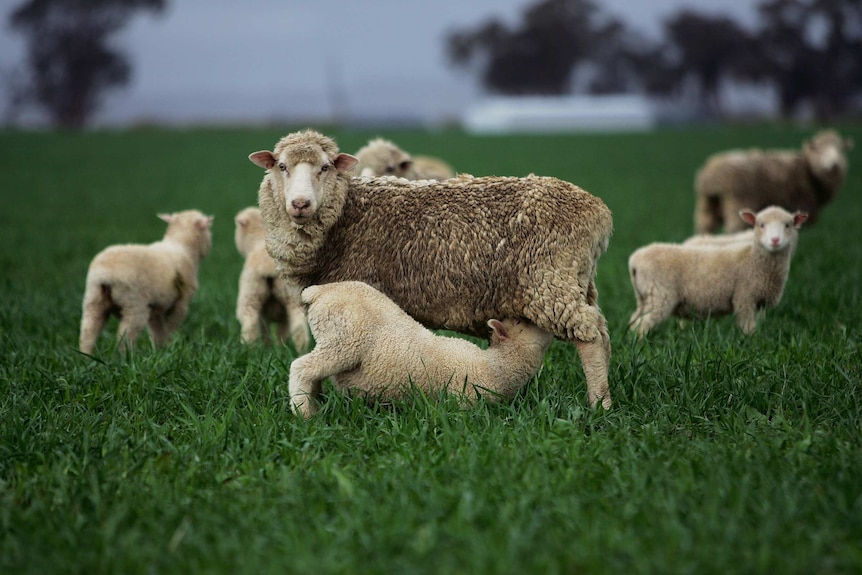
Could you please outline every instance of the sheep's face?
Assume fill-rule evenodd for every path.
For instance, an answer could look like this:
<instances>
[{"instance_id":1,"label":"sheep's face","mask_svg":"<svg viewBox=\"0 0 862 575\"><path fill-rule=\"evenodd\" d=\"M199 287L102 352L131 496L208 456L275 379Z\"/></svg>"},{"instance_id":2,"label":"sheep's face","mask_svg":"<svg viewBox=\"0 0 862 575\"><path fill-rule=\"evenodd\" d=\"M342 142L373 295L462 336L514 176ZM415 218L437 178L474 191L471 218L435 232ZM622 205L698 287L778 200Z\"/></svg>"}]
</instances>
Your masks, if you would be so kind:
<instances>
[{"instance_id":1,"label":"sheep's face","mask_svg":"<svg viewBox=\"0 0 862 575\"><path fill-rule=\"evenodd\" d=\"M819 133L805 144L803 150L814 175L822 179L834 179L843 177L847 170L847 160L844 152L852 147L852 141L843 139L836 131L828 130Z\"/></svg>"},{"instance_id":2,"label":"sheep's face","mask_svg":"<svg viewBox=\"0 0 862 575\"><path fill-rule=\"evenodd\" d=\"M490 345L495 346L513 343L543 349L547 348L553 340L554 336L550 333L540 328L528 320L516 318L508 318L502 320L490 319L487 323L491 330Z\"/></svg>"},{"instance_id":3,"label":"sheep's face","mask_svg":"<svg viewBox=\"0 0 862 575\"><path fill-rule=\"evenodd\" d=\"M392 143L382 140L374 140L356 154L363 168L359 176L368 177L391 176L400 177L406 177L413 163L412 158L408 154Z\"/></svg>"},{"instance_id":4,"label":"sheep's face","mask_svg":"<svg viewBox=\"0 0 862 575\"><path fill-rule=\"evenodd\" d=\"M798 232L797 231L808 218L807 213L799 211L792 214L781 208L773 206L760 211L756 214L750 210L741 210L740 217L748 224L754 226L755 239L767 252L780 252L791 246Z\"/></svg>"}]
</instances>

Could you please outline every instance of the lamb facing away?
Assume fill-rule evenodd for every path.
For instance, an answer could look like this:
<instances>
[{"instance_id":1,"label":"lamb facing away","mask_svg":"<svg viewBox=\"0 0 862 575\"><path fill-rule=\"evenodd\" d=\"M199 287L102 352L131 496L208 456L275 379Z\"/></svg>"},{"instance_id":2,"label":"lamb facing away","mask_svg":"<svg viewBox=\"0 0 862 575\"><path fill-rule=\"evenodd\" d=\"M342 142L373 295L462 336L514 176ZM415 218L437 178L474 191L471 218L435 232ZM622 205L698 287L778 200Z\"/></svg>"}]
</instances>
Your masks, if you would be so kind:
<instances>
[{"instance_id":1,"label":"lamb facing away","mask_svg":"<svg viewBox=\"0 0 862 575\"><path fill-rule=\"evenodd\" d=\"M236 316L242 327L242 340L246 343L252 343L261 338L269 344L270 338L269 324L275 324L277 336L281 343L285 343L289 335L298 351L304 352L310 344L304 311L300 303L298 290L290 288L277 271L275 262L266 251L264 222L258 207L247 207L235 216L235 242L238 251L245 259L239 282Z\"/></svg>"},{"instance_id":2,"label":"lamb facing away","mask_svg":"<svg viewBox=\"0 0 862 575\"><path fill-rule=\"evenodd\" d=\"M210 251L212 243L211 232L212 217L194 209L157 216L169 224L163 239L148 245L136 244L115 245L107 248L95 256L88 269L83 304L79 346L83 353L92 354L97 340L107 321L112 315L120 317L117 335L121 351L133 345L143 329L148 326L151 337L157 348L165 345L187 316L189 305L198 287L197 277L200 262Z\"/></svg>"},{"instance_id":3,"label":"lamb facing away","mask_svg":"<svg viewBox=\"0 0 862 575\"><path fill-rule=\"evenodd\" d=\"M267 171L259 189L259 203L265 222L267 251L275 258L287 280L301 287L347 280L363 281L382 291L416 320L432 329L447 329L480 336L486 335L489 318L524 318L561 339L573 342L581 356L591 404L612 405L607 380L610 343L606 322L598 306L598 294L594 282L598 258L606 250L612 231L612 214L602 201L574 185L550 177L473 177L464 175L445 181L409 181L397 178L351 178L348 174L358 160L339 151L334 141L314 131L291 133L278 142L274 150L251 153L250 160Z\"/></svg>"},{"instance_id":4,"label":"lamb facing away","mask_svg":"<svg viewBox=\"0 0 862 575\"><path fill-rule=\"evenodd\" d=\"M744 229L744 225L735 215L742 209L757 211L774 204L790 211L804 211L809 214L809 222L814 224L822 207L834 199L846 179L848 163L844 152L852 147L852 141L843 138L834 130L823 130L803 144L801 151L734 150L712 155L698 172L695 179L696 202L695 215L695 230L697 234L716 233L723 225L728 233Z\"/></svg>"},{"instance_id":5,"label":"lamb facing away","mask_svg":"<svg viewBox=\"0 0 862 575\"><path fill-rule=\"evenodd\" d=\"M455 176L454 170L441 159L429 156L412 156L390 141L378 138L369 142L357 151L356 157L358 161L357 174L363 177L376 177L389 175L414 180L445 180Z\"/></svg>"},{"instance_id":6,"label":"lamb facing away","mask_svg":"<svg viewBox=\"0 0 862 575\"><path fill-rule=\"evenodd\" d=\"M780 302L789 272L790 262L798 240L798 230L808 217L804 212L790 213L781 208L773 206L756 213L743 209L739 215L744 222L754 227L751 242L724 245L687 245L656 243L637 249L629 258L629 271L637 302L637 308L630 318L630 327L641 336L670 316L689 317L706 314L719 315L735 313L737 324L747 335L756 329L758 309L773 308Z\"/></svg>"},{"instance_id":7,"label":"lamb facing away","mask_svg":"<svg viewBox=\"0 0 862 575\"><path fill-rule=\"evenodd\" d=\"M306 418L314 412L322 381L328 377L340 389L388 399L401 398L413 386L430 395L445 390L458 396L469 405L479 396L492 400L511 397L536 373L553 338L552 334L526 321L516 319L490 320L486 323L491 329L490 345L486 351L464 339L435 335L412 318L381 292L362 282L345 281L307 287L302 293L302 302L308 305L307 314L316 345L312 352L294 360L290 367L289 388L292 406Z\"/></svg>"}]
</instances>

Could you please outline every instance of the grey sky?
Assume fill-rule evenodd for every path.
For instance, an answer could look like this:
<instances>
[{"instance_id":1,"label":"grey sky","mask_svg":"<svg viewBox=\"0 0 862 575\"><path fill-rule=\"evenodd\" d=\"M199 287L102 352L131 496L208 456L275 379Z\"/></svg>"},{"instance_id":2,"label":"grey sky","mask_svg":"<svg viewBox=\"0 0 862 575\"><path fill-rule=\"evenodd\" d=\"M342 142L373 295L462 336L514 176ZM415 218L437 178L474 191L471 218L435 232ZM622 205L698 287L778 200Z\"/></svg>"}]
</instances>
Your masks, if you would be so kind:
<instances>
[{"instance_id":1,"label":"grey sky","mask_svg":"<svg viewBox=\"0 0 862 575\"><path fill-rule=\"evenodd\" d=\"M168 0L169 7L159 16L140 13L117 39L133 62L133 79L128 87L113 94L98 119L102 124L154 120L183 122L210 121L325 120L336 110L351 119L424 118L435 122L454 117L481 94L474 77L447 65L444 46L447 31L473 27L493 16L514 23L526 7L537 0L443 0L439 2L332 0L323 2L284 0ZM646 34L657 35L663 19L682 7L730 15L745 23L754 22L756 0L596 0L600 7ZM3 32L0 36L0 69L9 69L23 58L23 41L4 24L16 2L3 2Z\"/></svg>"}]
</instances>

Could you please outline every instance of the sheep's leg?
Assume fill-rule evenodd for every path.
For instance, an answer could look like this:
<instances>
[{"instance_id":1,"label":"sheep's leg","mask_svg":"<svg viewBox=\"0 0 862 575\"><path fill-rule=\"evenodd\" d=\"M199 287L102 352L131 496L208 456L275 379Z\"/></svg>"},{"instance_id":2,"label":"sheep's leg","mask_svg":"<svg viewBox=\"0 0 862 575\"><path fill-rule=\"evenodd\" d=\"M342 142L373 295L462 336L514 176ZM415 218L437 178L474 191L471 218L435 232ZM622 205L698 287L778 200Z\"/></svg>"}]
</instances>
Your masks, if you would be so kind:
<instances>
[{"instance_id":1,"label":"sheep's leg","mask_svg":"<svg viewBox=\"0 0 862 575\"><path fill-rule=\"evenodd\" d=\"M127 305L121 309L121 319L118 327L117 336L120 351L124 351L133 347L141 332L146 328L150 314L150 310L145 302L138 302L137 305Z\"/></svg>"},{"instance_id":2,"label":"sheep's leg","mask_svg":"<svg viewBox=\"0 0 862 575\"><path fill-rule=\"evenodd\" d=\"M168 343L172 336L179 328L187 316L191 298L190 296L179 299L169 311L165 315L165 335L164 344Z\"/></svg>"},{"instance_id":3,"label":"sheep's leg","mask_svg":"<svg viewBox=\"0 0 862 575\"><path fill-rule=\"evenodd\" d=\"M724 221L724 229L725 233L733 233L745 230L746 226L745 222L739 217L739 211L746 206L743 206L733 199L728 197L725 200L722 207L722 213Z\"/></svg>"},{"instance_id":4,"label":"sheep's leg","mask_svg":"<svg viewBox=\"0 0 862 575\"><path fill-rule=\"evenodd\" d=\"M289 329L290 337L298 353L302 354L307 352L310 346L310 339L306 317L302 306L297 303L296 305L289 305L288 310Z\"/></svg>"},{"instance_id":5,"label":"sheep's leg","mask_svg":"<svg viewBox=\"0 0 862 575\"><path fill-rule=\"evenodd\" d=\"M600 402L605 409L609 409L612 404L608 383L608 364L604 337L600 336L589 342L575 341L576 348L581 358L587 384L588 397L591 407L595 407Z\"/></svg>"},{"instance_id":6,"label":"sheep's leg","mask_svg":"<svg viewBox=\"0 0 862 575\"><path fill-rule=\"evenodd\" d=\"M694 220L695 232L699 234L710 234L718 232L721 226L722 222L720 218L721 214L718 197L713 197L698 193L696 201L695 214ZM725 216L725 222L727 221Z\"/></svg>"},{"instance_id":7,"label":"sheep's leg","mask_svg":"<svg viewBox=\"0 0 862 575\"><path fill-rule=\"evenodd\" d=\"M88 289L84 299L83 309L79 340L79 348L83 353L92 354L95 348L95 344L105 325L109 316L111 303L102 293L94 294Z\"/></svg>"},{"instance_id":8,"label":"sheep's leg","mask_svg":"<svg viewBox=\"0 0 862 575\"><path fill-rule=\"evenodd\" d=\"M743 333L750 334L755 331L757 323L757 310L755 305L751 304L736 304L736 320L737 324Z\"/></svg>"},{"instance_id":9,"label":"sheep's leg","mask_svg":"<svg viewBox=\"0 0 862 575\"><path fill-rule=\"evenodd\" d=\"M166 330L164 313L154 310L150 315L148 323L149 330L152 340L157 348L164 346L167 343L169 336Z\"/></svg>"},{"instance_id":10,"label":"sheep's leg","mask_svg":"<svg viewBox=\"0 0 862 575\"><path fill-rule=\"evenodd\" d=\"M354 369L361 361L351 351L349 347L319 345L309 353L294 360L291 364L289 374L289 394L292 408L300 415L307 418L311 416L316 410L315 401L320 392L323 380L328 377Z\"/></svg>"},{"instance_id":11,"label":"sheep's leg","mask_svg":"<svg viewBox=\"0 0 862 575\"><path fill-rule=\"evenodd\" d=\"M268 329L265 323L262 319L262 311L264 302L266 298L265 292L241 285L237 306L237 317L241 326L241 337L243 342L249 344L255 342L262 336L268 336Z\"/></svg>"}]
</instances>

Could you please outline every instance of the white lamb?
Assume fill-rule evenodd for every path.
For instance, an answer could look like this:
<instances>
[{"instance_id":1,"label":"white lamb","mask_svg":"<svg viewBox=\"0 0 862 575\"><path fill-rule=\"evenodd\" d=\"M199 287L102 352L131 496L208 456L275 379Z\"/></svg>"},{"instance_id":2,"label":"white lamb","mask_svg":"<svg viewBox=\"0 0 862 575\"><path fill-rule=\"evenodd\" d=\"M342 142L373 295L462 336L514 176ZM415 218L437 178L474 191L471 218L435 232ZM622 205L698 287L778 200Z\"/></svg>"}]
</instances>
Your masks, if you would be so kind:
<instances>
[{"instance_id":1,"label":"white lamb","mask_svg":"<svg viewBox=\"0 0 862 575\"><path fill-rule=\"evenodd\" d=\"M356 152L357 163L356 172L359 176L366 177L392 176L405 178L409 180L445 180L455 176L454 170L445 162L438 158L430 156L412 156L390 141L381 138L377 138L370 141Z\"/></svg>"},{"instance_id":2,"label":"white lamb","mask_svg":"<svg viewBox=\"0 0 862 575\"><path fill-rule=\"evenodd\" d=\"M89 267L84 295L79 347L82 352L92 354L97 340L107 321L113 315L120 317L117 335L121 351L132 346L146 326L157 348L165 345L187 316L189 305L198 287L197 277L200 261L209 253L212 244L211 231L212 217L193 209L170 214L159 214L159 218L169 224L163 239L149 245L133 244L111 246L96 255Z\"/></svg>"},{"instance_id":3,"label":"white lamb","mask_svg":"<svg viewBox=\"0 0 862 575\"><path fill-rule=\"evenodd\" d=\"M238 251L245 259L239 282L236 315L242 327L242 338L245 343L253 343L262 337L267 344L270 340L269 324L275 324L277 336L281 343L285 343L289 335L299 353L306 351L310 342L304 311L300 303L298 289L290 287L278 272L276 263L266 251L265 242L265 228L259 208L249 207L239 212L235 218L235 242Z\"/></svg>"},{"instance_id":4,"label":"white lamb","mask_svg":"<svg viewBox=\"0 0 862 575\"><path fill-rule=\"evenodd\" d=\"M629 259L630 276L637 300L637 308L630 318L630 327L641 336L670 316L689 317L708 314L717 315L735 313L737 324L747 335L756 329L758 309L773 308L780 302L789 272L790 262L798 240L798 230L808 217L804 212L790 213L781 208L772 206L757 213L743 209L739 215L745 223L754 227L751 243L721 246L709 245L705 246L656 243L637 249Z\"/></svg>"},{"instance_id":5,"label":"white lamb","mask_svg":"<svg viewBox=\"0 0 862 575\"><path fill-rule=\"evenodd\" d=\"M416 321L382 293L364 282L346 281L312 286L302 290L302 302L308 304L307 315L317 345L312 352L293 361L290 368L289 387L292 406L306 418L316 410L314 400L319 393L322 381L329 377L339 389L390 399L402 397L413 386L429 394L445 390L456 395L468 405L480 396L493 401L511 397L536 373L553 338L552 334L525 320L488 320L487 324L492 330L488 349L484 350L467 340L436 335Z\"/></svg>"}]
</instances>

